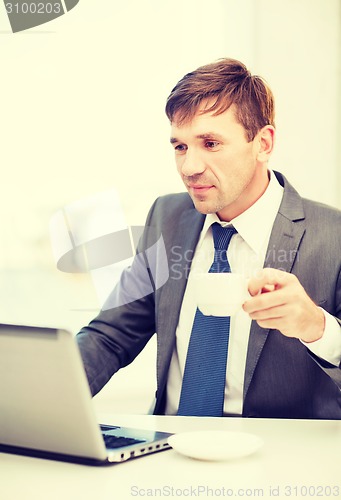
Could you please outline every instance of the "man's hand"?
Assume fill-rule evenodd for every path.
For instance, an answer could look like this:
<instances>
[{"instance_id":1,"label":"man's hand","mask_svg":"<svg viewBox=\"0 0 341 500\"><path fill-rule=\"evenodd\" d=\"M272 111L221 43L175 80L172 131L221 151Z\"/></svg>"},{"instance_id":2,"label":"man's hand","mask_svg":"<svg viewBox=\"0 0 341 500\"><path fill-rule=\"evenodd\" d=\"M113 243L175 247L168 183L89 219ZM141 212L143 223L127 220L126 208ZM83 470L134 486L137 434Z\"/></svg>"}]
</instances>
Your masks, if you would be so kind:
<instances>
[{"instance_id":1,"label":"man's hand","mask_svg":"<svg viewBox=\"0 0 341 500\"><path fill-rule=\"evenodd\" d=\"M323 312L309 297L295 275L271 268L265 268L257 276L250 279L249 284L249 292L252 298L246 301L243 306L244 311L263 328L277 329L284 335L288 337L296 337L307 343L315 341L323 336L325 324L325 320Z\"/></svg>"}]
</instances>

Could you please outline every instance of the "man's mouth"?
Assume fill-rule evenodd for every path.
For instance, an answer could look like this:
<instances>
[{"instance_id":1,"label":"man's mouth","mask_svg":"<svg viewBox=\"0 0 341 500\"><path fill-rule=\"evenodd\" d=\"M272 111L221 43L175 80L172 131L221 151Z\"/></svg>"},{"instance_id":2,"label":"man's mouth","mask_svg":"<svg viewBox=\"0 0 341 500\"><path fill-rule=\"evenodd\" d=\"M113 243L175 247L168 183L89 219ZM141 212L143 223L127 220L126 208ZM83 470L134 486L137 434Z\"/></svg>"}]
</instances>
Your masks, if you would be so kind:
<instances>
[{"instance_id":1,"label":"man's mouth","mask_svg":"<svg viewBox=\"0 0 341 500\"><path fill-rule=\"evenodd\" d=\"M209 185L193 184L188 184L187 186L189 190L190 190L195 194L203 194L205 193L213 187L214 187L213 185Z\"/></svg>"}]
</instances>

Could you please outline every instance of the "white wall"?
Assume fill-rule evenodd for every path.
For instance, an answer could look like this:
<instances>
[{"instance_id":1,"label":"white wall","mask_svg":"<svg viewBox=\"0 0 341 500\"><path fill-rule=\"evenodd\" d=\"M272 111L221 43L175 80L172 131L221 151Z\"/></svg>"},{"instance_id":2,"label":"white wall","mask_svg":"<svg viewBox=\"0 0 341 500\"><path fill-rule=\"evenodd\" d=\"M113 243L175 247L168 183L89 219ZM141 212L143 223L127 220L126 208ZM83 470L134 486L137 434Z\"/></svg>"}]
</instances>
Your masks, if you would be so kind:
<instances>
[{"instance_id":1,"label":"white wall","mask_svg":"<svg viewBox=\"0 0 341 500\"><path fill-rule=\"evenodd\" d=\"M163 111L165 100L174 84L187 72L202 64L227 56L242 59L254 72L266 77L276 96L278 137L272 167L281 170L305 196L341 207L340 140L340 23L340 0L210 0L128 0L121 2L110 0L80 0L80 4L68 14L48 24L26 32L11 34L4 10L0 10L1 96L1 181L0 310L3 321L62 324L76 331L94 315L99 305L89 276L65 275L56 270L49 243L48 224L51 214L66 204L111 187L118 188L128 224L143 224L148 208L157 195L183 189L173 166L172 152L168 142L169 127ZM153 345L145 361L150 367L147 386L153 378ZM133 379L136 389L135 368L124 379Z\"/></svg>"},{"instance_id":2,"label":"white wall","mask_svg":"<svg viewBox=\"0 0 341 500\"><path fill-rule=\"evenodd\" d=\"M340 123L341 71L340 33L341 17L341 4L339 0L289 0L283 1L257 0L258 7L255 63L259 72L264 74L271 84L277 98L277 115L278 137L276 152L273 159L273 165L285 171L300 192L308 197L341 207L340 145L341 133Z\"/></svg>"}]
</instances>

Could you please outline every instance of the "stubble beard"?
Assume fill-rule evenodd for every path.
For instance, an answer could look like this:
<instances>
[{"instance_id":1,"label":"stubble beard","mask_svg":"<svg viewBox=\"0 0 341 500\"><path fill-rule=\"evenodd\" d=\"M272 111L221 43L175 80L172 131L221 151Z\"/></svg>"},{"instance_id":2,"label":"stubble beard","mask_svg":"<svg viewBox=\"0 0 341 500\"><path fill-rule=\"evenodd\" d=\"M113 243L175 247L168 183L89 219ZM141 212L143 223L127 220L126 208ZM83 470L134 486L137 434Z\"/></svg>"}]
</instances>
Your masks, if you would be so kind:
<instances>
[{"instance_id":1,"label":"stubble beard","mask_svg":"<svg viewBox=\"0 0 341 500\"><path fill-rule=\"evenodd\" d=\"M218 200L208 201L204 198L206 197L200 197L196 196L198 197L192 197L192 200L197 211L201 213L206 215L209 214L213 214L218 212L222 210L226 207L231 203L231 201L225 200L225 201L217 199Z\"/></svg>"}]
</instances>

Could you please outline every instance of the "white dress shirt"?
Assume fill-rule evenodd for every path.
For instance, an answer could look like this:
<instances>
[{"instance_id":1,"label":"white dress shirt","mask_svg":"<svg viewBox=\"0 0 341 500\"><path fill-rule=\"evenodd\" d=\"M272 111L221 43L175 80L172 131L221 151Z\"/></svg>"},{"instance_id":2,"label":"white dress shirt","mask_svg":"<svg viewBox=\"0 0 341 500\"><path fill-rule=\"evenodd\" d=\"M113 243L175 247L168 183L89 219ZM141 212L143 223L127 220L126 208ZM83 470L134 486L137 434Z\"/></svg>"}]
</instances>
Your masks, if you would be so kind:
<instances>
[{"instance_id":1,"label":"white dress shirt","mask_svg":"<svg viewBox=\"0 0 341 500\"><path fill-rule=\"evenodd\" d=\"M263 195L248 209L229 223L220 221L216 214L207 214L205 221L193 258L187 285L184 295L176 333L176 342L169 370L167 386L166 414L173 415L177 413L189 341L197 306L194 298L192 277L197 272L208 272L214 258L214 247L211 226L214 222L218 222L223 226L233 225L238 232L232 238L228 248L228 256L231 272L241 274L250 277L262 269L272 229L283 195L283 189L272 172L269 184ZM242 415L244 375L251 320L248 314L241 310L231 318L225 389L224 415ZM324 336L320 340L305 345L318 356L336 365L340 364L341 356L341 329L335 318L324 311L326 319Z\"/></svg>"}]
</instances>

